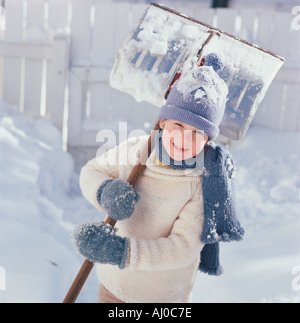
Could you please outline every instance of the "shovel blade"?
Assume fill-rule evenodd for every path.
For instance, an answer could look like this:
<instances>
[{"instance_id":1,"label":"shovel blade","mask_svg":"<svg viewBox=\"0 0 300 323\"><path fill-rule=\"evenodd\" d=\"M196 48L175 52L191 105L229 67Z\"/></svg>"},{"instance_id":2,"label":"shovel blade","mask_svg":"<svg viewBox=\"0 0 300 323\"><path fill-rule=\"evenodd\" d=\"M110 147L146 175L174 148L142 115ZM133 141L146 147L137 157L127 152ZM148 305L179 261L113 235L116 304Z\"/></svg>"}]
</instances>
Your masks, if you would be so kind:
<instances>
[{"instance_id":1,"label":"shovel blade","mask_svg":"<svg viewBox=\"0 0 300 323\"><path fill-rule=\"evenodd\" d=\"M214 52L218 54L224 63L225 67L219 74L226 83L229 90L224 116L220 125L220 134L231 139L239 140L244 138L257 109L272 81L284 62L284 58L196 20L182 15L168 8L153 3L148 8L137 26L121 46L110 76L110 85L115 88L131 95L138 101L146 101L158 107L164 105L168 91L173 80L180 73L187 73L199 63L200 59L210 53Z\"/></svg>"}]
</instances>

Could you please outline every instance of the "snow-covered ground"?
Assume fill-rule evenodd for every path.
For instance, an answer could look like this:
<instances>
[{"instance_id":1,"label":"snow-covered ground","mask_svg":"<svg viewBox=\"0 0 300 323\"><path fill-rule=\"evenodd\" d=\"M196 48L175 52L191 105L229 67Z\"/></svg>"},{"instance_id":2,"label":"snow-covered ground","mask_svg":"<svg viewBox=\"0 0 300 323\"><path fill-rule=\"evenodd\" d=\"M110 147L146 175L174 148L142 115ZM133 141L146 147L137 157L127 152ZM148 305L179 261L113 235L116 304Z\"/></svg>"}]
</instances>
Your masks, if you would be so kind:
<instances>
[{"instance_id":1,"label":"snow-covered ground","mask_svg":"<svg viewBox=\"0 0 300 323\"><path fill-rule=\"evenodd\" d=\"M2 290L4 280L6 284L2 291L0 283L0 302L61 302L82 263L82 257L75 254L70 238L74 225L88 221L96 221L104 219L81 195L78 185L78 176L74 171L74 162L71 156L61 149L61 134L45 119L35 120L22 116L14 112L0 101L0 203L1 207L0 216L0 265L2 269ZM82 301L93 301L97 294L98 284L95 275L90 275L92 279L87 282L87 296L83 289ZM3 278L3 267L6 272Z\"/></svg>"},{"instance_id":2,"label":"snow-covered ground","mask_svg":"<svg viewBox=\"0 0 300 323\"><path fill-rule=\"evenodd\" d=\"M99 213L82 197L78 184L78 174L74 171L74 159L61 149L61 134L45 119L34 120L20 115L0 100L0 298L0 302L61 302L80 267L83 260L80 255L75 253L70 238L73 227L79 223L102 220L104 215ZM212 277L199 273L196 278L193 296L193 302L300 302L300 273L297 269L300 263L300 134L280 132L252 126L243 142L233 144L231 151L238 167L238 174L236 180L237 201L240 214L240 220L246 231L246 235L243 242L226 244L221 244L221 260L225 273L219 277ZM99 283L93 270L78 299L79 302L96 302Z\"/></svg>"}]
</instances>

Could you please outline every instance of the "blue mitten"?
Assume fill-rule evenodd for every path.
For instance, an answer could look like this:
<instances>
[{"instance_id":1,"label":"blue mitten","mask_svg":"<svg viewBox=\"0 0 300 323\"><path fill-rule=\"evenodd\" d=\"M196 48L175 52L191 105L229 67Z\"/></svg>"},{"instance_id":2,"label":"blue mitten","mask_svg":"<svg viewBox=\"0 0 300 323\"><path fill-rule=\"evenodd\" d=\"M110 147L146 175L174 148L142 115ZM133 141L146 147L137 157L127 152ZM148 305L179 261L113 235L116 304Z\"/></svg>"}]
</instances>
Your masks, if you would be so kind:
<instances>
[{"instance_id":1,"label":"blue mitten","mask_svg":"<svg viewBox=\"0 0 300 323\"><path fill-rule=\"evenodd\" d=\"M122 220L127 219L133 214L135 206L138 200L138 196L130 184L124 181L117 179L108 179L101 184L97 191L97 200L100 205L105 209L110 217L115 220Z\"/></svg>"},{"instance_id":2,"label":"blue mitten","mask_svg":"<svg viewBox=\"0 0 300 323\"><path fill-rule=\"evenodd\" d=\"M73 233L73 242L80 254L92 262L96 262L106 264L118 265L121 270L125 268L129 250L129 242L127 238L123 238L115 234L115 231L109 224L105 226L104 221L96 224L84 224L76 227Z\"/></svg>"}]
</instances>

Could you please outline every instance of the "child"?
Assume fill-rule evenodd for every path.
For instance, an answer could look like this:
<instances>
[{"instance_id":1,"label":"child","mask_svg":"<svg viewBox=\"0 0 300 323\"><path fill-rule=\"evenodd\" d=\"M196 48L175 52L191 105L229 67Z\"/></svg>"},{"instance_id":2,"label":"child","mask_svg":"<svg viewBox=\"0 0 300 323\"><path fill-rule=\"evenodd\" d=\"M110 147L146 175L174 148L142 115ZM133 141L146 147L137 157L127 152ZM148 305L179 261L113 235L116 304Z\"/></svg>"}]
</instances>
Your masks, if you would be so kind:
<instances>
[{"instance_id":1,"label":"child","mask_svg":"<svg viewBox=\"0 0 300 323\"><path fill-rule=\"evenodd\" d=\"M161 109L159 122L160 130L156 133L154 150L147 161L147 166L135 189L125 181L133 164L140 145L145 143L145 137L129 140L116 147L97 159L93 159L81 170L80 183L83 194L97 209L106 211L110 217L118 221L114 229L104 223L80 225L74 232L74 242L80 253L89 260L97 263L97 273L101 282L99 302L189 302L197 268L209 274L218 275L223 272L219 262L219 241L241 240L244 232L235 216L233 183L234 167L229 153L223 148L211 142L219 133L219 127L224 111L228 90L226 84L217 74L223 65L217 55L209 54L203 67L196 68L186 77L182 76L174 85L165 104ZM116 165L115 161L125 159L129 167Z\"/></svg>"}]
</instances>

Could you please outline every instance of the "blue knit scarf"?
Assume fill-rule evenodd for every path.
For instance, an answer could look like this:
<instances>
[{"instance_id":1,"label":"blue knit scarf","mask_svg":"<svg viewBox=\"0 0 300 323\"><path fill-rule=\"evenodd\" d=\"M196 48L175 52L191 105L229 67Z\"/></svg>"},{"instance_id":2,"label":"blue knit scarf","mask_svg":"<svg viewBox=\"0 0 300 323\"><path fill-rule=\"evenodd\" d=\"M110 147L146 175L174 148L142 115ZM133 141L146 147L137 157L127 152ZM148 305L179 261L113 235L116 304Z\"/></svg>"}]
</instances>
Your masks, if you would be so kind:
<instances>
[{"instance_id":1,"label":"blue knit scarf","mask_svg":"<svg viewBox=\"0 0 300 323\"><path fill-rule=\"evenodd\" d=\"M167 166L178 169L203 169L202 191L203 197L204 218L203 231L201 236L201 240L204 244L200 257L199 270L210 275L220 275L223 271L219 258L219 242L240 241L244 235L244 231L236 217L234 186L233 180L235 169L230 153L223 147L211 142L204 147L204 166L200 154L188 160L177 162L171 158L165 149L162 143L162 129L156 132L155 143L155 152L157 157L161 163Z\"/></svg>"}]
</instances>

